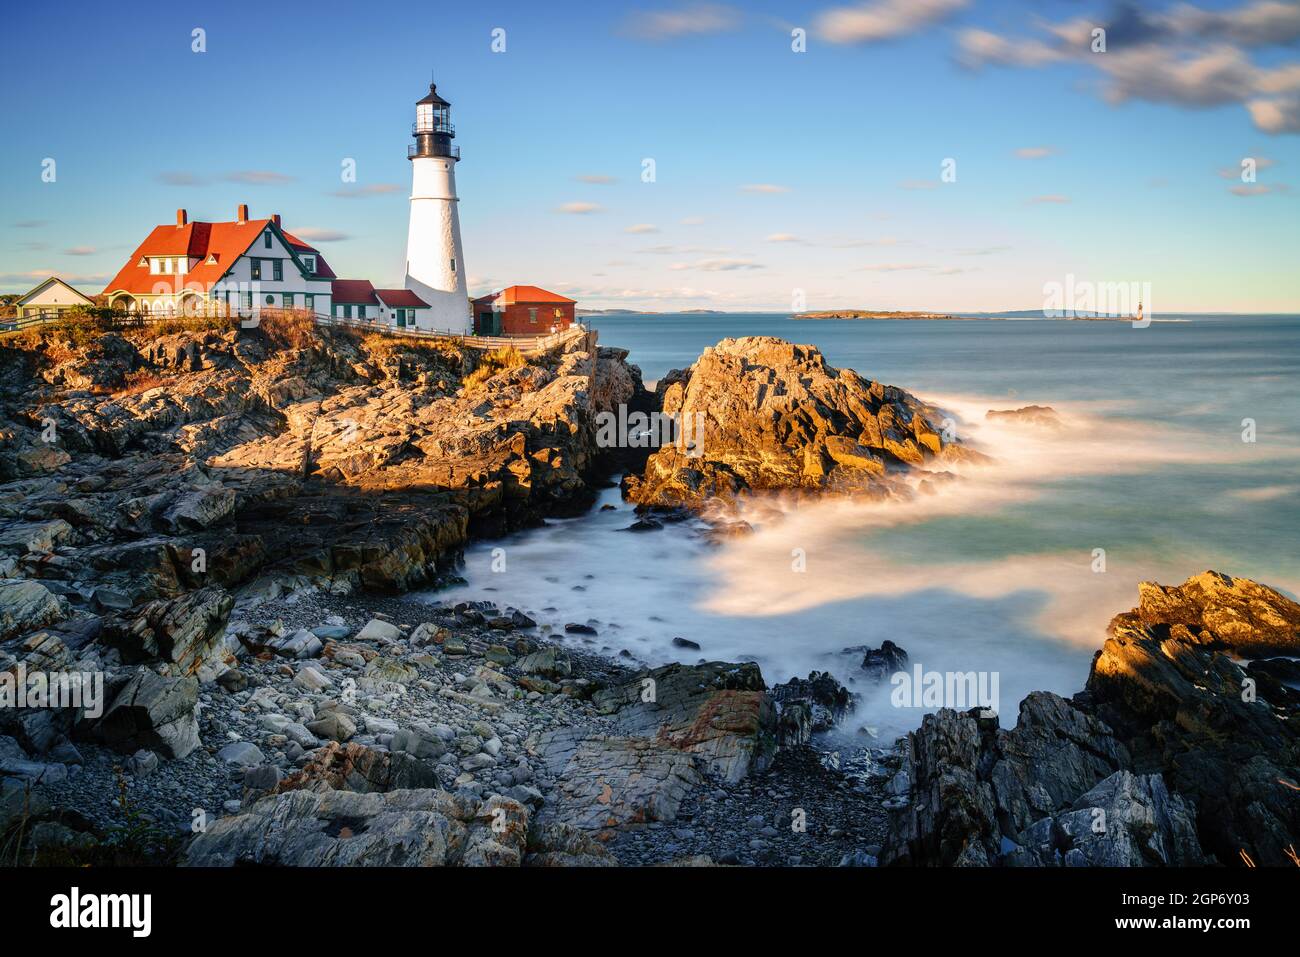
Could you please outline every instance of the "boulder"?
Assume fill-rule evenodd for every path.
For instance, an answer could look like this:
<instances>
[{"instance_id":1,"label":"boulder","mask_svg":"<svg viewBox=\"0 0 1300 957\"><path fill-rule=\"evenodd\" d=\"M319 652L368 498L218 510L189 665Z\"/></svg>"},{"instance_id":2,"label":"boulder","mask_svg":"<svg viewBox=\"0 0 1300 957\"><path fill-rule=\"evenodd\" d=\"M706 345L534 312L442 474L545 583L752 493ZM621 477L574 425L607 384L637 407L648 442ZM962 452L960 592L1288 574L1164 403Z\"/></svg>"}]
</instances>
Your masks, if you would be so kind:
<instances>
[{"instance_id":1,"label":"boulder","mask_svg":"<svg viewBox=\"0 0 1300 957\"><path fill-rule=\"evenodd\" d=\"M697 665L673 664L647 672L631 681L595 692L593 702L602 713L613 716L615 726L625 735L648 738L698 757L703 767L733 783L744 778L751 771L768 767L776 751L776 714L757 665L713 662Z\"/></svg>"},{"instance_id":2,"label":"boulder","mask_svg":"<svg viewBox=\"0 0 1300 957\"><path fill-rule=\"evenodd\" d=\"M67 615L66 603L38 582L19 579L0 579L0 641L38 629L58 621Z\"/></svg>"},{"instance_id":3,"label":"boulder","mask_svg":"<svg viewBox=\"0 0 1300 957\"><path fill-rule=\"evenodd\" d=\"M117 695L101 718L92 724L90 731L95 739L121 753L132 753L142 748L156 751L163 757L173 759L186 756L200 744L195 708L198 697L198 681L191 677L163 677L145 668L139 668Z\"/></svg>"},{"instance_id":4,"label":"boulder","mask_svg":"<svg viewBox=\"0 0 1300 957\"><path fill-rule=\"evenodd\" d=\"M794 678L787 682L773 686L770 695L782 713L801 701L808 711L810 732L828 731L839 723L853 707L856 697L829 673L815 671L810 673L807 679Z\"/></svg>"},{"instance_id":5,"label":"boulder","mask_svg":"<svg viewBox=\"0 0 1300 957\"><path fill-rule=\"evenodd\" d=\"M432 764L417 759L414 755L399 751L389 752L371 748L355 743L341 744L332 741L316 752L309 763L280 782L279 790L311 789L320 790L325 788L361 792L385 792L402 789L436 788L440 785Z\"/></svg>"},{"instance_id":6,"label":"boulder","mask_svg":"<svg viewBox=\"0 0 1300 957\"><path fill-rule=\"evenodd\" d=\"M262 797L243 813L215 821L185 849L182 866L270 865L296 867L354 866L519 866L526 851L529 816L528 808L499 795L482 802L467 801L435 788L362 793L330 789L319 791L297 789Z\"/></svg>"}]
</instances>

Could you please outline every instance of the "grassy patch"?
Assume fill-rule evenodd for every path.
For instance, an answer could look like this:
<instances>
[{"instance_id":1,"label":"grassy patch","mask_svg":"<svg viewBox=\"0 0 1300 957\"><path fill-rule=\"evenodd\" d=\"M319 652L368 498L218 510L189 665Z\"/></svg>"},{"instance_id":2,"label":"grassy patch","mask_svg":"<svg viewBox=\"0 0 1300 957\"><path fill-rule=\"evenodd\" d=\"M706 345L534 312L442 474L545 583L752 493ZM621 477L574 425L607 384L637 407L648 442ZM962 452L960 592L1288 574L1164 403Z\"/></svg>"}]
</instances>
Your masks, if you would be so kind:
<instances>
[{"instance_id":1,"label":"grassy patch","mask_svg":"<svg viewBox=\"0 0 1300 957\"><path fill-rule=\"evenodd\" d=\"M523 366L526 362L523 356L516 348L508 346L480 354L475 368L463 381L463 389L466 394L476 391L482 387L487 380L501 372Z\"/></svg>"}]
</instances>

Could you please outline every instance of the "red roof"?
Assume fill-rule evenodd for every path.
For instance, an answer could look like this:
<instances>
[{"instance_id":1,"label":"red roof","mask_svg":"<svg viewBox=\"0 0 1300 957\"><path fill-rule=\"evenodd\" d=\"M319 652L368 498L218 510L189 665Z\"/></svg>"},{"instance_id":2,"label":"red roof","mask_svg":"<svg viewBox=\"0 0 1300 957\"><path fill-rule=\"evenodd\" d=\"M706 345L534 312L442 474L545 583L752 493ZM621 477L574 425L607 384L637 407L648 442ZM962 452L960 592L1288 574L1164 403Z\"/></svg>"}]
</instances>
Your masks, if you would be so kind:
<instances>
[{"instance_id":1,"label":"red roof","mask_svg":"<svg viewBox=\"0 0 1300 957\"><path fill-rule=\"evenodd\" d=\"M306 253L314 255L316 259L316 270L313 278L324 279L335 279L336 275L324 260L319 251L292 234L282 230L283 235L293 249L300 253Z\"/></svg>"},{"instance_id":2,"label":"red roof","mask_svg":"<svg viewBox=\"0 0 1300 957\"><path fill-rule=\"evenodd\" d=\"M374 291L379 300L390 307L415 308L428 308L429 304L420 299L413 291L405 289L378 289Z\"/></svg>"},{"instance_id":3,"label":"red roof","mask_svg":"<svg viewBox=\"0 0 1300 957\"><path fill-rule=\"evenodd\" d=\"M495 302L500 298L501 304L506 306L518 303L572 303L576 301L538 287L529 285L514 285L494 293L475 299L474 302L485 304Z\"/></svg>"},{"instance_id":4,"label":"red roof","mask_svg":"<svg viewBox=\"0 0 1300 957\"><path fill-rule=\"evenodd\" d=\"M194 222L179 226L172 224L156 226L104 289L105 294L122 291L138 294L173 294L185 289L205 291L222 279L239 257L245 253L272 222L269 218L243 222ZM185 276L151 273L145 257L185 256L199 260ZM332 279L334 274L315 249L286 233L285 238L296 252L310 252L317 257L317 278ZM209 257L215 257L215 262L209 263Z\"/></svg>"},{"instance_id":5,"label":"red roof","mask_svg":"<svg viewBox=\"0 0 1300 957\"><path fill-rule=\"evenodd\" d=\"M332 302L338 303L376 305L377 301L374 286L367 280L351 280L335 279L332 283Z\"/></svg>"}]
</instances>

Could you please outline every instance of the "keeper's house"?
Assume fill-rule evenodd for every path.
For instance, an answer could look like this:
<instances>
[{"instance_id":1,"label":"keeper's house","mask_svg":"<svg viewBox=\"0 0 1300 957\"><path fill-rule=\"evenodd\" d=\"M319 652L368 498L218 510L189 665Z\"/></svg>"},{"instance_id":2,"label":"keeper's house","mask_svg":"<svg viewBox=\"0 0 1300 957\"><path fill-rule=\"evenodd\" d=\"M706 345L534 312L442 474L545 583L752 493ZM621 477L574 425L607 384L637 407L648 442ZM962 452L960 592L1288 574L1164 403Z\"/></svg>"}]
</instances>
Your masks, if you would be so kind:
<instances>
[{"instance_id":1,"label":"keeper's house","mask_svg":"<svg viewBox=\"0 0 1300 957\"><path fill-rule=\"evenodd\" d=\"M58 277L51 276L15 301L16 315L18 319L34 317L51 317L75 308L94 308L94 302L89 298Z\"/></svg>"},{"instance_id":2,"label":"keeper's house","mask_svg":"<svg viewBox=\"0 0 1300 957\"><path fill-rule=\"evenodd\" d=\"M487 336L538 336L566 330L574 323L576 301L534 286L514 285L472 301L476 334Z\"/></svg>"},{"instance_id":3,"label":"keeper's house","mask_svg":"<svg viewBox=\"0 0 1300 957\"><path fill-rule=\"evenodd\" d=\"M333 305L333 318L356 321L377 322L400 328L428 328L433 320L431 307L415 293L406 289L377 289L367 280L336 280L332 283Z\"/></svg>"},{"instance_id":4,"label":"keeper's house","mask_svg":"<svg viewBox=\"0 0 1300 957\"><path fill-rule=\"evenodd\" d=\"M331 311L334 274L318 250L282 229L279 214L267 219L249 219L247 205L240 204L234 222L189 222L186 210L178 209L175 224L156 226L103 291L111 307L124 311L162 315L194 312L245 315L263 307L302 309L328 315Z\"/></svg>"}]
</instances>

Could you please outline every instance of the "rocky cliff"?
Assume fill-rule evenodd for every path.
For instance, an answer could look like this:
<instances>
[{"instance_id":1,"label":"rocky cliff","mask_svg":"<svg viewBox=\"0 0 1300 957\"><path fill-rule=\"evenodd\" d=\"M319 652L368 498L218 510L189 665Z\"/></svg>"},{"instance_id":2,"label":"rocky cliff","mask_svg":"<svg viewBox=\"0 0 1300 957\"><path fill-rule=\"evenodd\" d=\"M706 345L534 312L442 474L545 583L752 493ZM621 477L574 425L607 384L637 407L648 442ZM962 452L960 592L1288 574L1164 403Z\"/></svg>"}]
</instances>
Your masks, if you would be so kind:
<instances>
[{"instance_id":1,"label":"rocky cliff","mask_svg":"<svg viewBox=\"0 0 1300 957\"><path fill-rule=\"evenodd\" d=\"M1038 692L1023 700L1015 729L1001 729L997 718L945 709L928 716L906 742L907 800L893 818L885 863L1133 866L1220 863L1292 864L1300 825L1300 740L1294 727L1300 708L1295 657L1300 656L1300 605L1264 585L1207 571L1173 588L1142 582L1138 607L1113 619L1106 642L1094 658L1085 689L1070 700Z\"/></svg>"}]
</instances>

